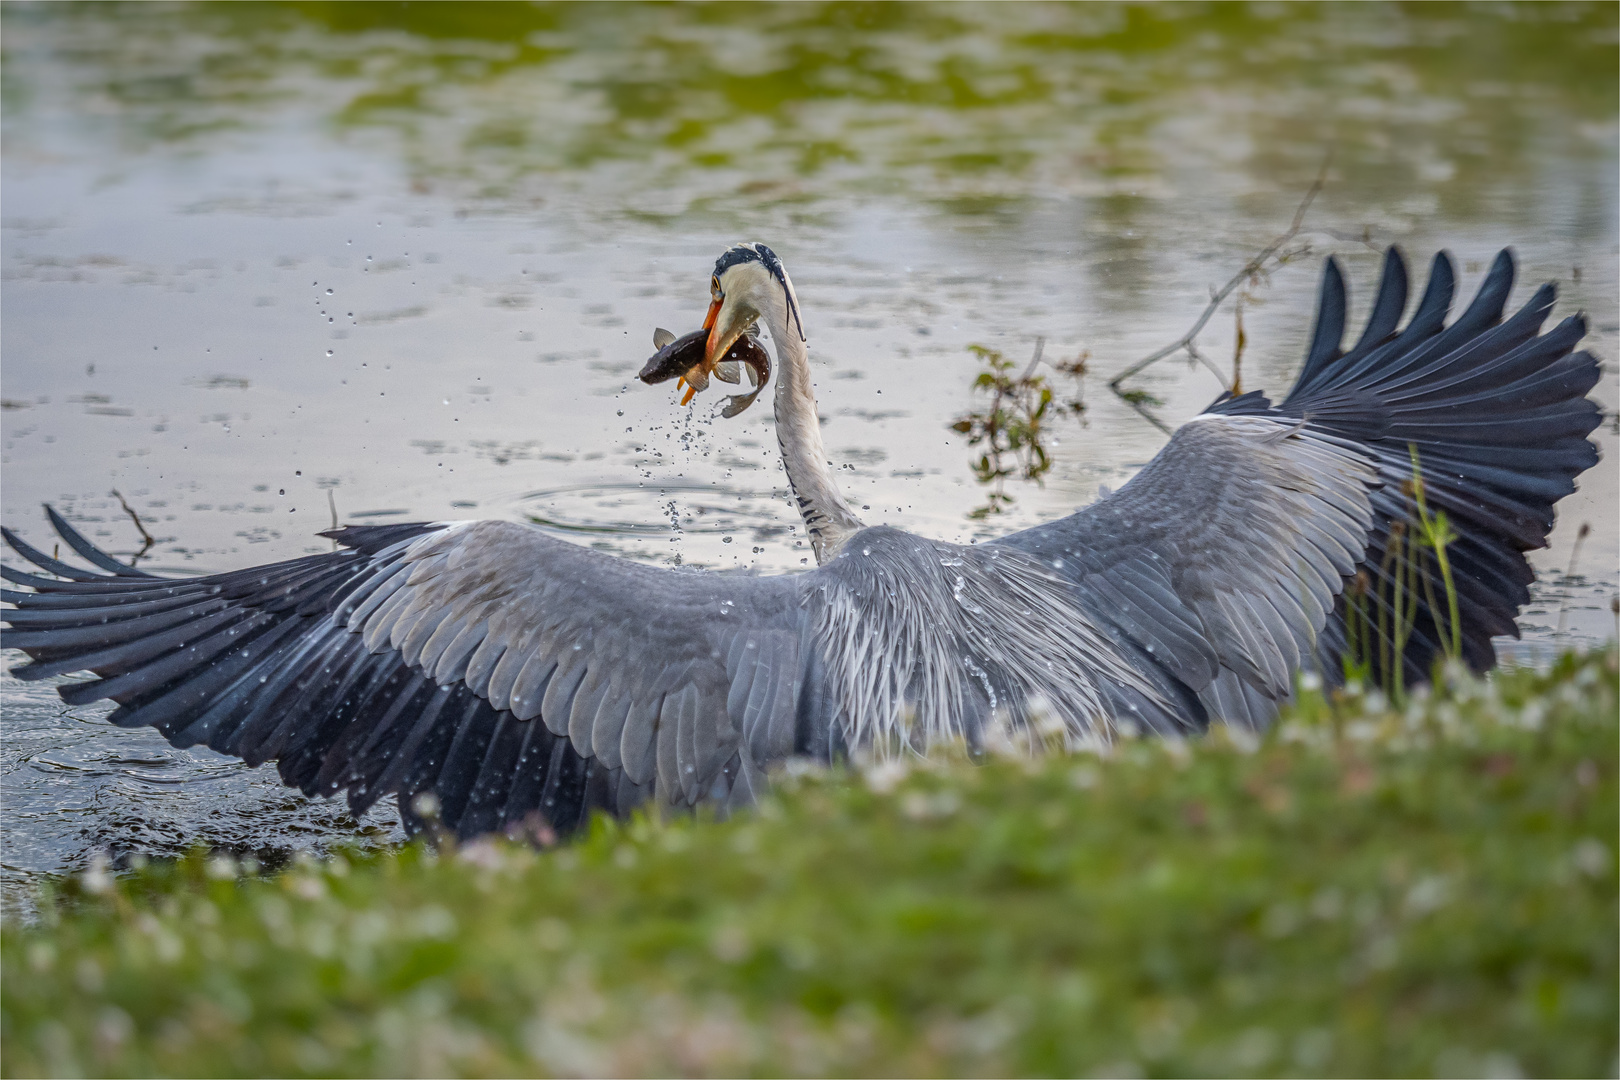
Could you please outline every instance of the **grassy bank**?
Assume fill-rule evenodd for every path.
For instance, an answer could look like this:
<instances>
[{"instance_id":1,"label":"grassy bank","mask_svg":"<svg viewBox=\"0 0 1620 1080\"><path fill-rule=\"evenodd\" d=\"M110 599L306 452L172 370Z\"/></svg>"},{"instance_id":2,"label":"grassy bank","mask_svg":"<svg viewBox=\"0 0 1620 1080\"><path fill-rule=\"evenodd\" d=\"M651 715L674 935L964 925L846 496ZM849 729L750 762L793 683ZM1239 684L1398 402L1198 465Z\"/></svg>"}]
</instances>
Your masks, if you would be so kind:
<instances>
[{"instance_id":1,"label":"grassy bank","mask_svg":"<svg viewBox=\"0 0 1620 1080\"><path fill-rule=\"evenodd\" d=\"M1185 747L1138 741L1097 756L940 763L791 777L759 812L728 822L599 822L588 840L543 853L504 843L333 859L261 879L204 856L115 879L96 871L62 885L40 925L0 932L2 1065L6 1075L691 1073L862 1074L1612 1074L1617 1050L1616 654L1566 658L1550 673L1508 672L1388 711L1377 700L1308 698L1256 748L1216 737Z\"/></svg>"}]
</instances>

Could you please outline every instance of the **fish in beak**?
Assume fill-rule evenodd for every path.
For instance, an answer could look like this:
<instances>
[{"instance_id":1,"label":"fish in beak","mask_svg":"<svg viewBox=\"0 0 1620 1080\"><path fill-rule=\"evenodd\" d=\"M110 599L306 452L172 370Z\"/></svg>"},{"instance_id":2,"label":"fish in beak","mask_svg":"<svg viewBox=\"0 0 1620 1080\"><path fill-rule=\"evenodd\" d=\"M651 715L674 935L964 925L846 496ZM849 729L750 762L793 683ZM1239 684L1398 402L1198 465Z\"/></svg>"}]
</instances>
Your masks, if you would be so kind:
<instances>
[{"instance_id":1,"label":"fish in beak","mask_svg":"<svg viewBox=\"0 0 1620 1080\"><path fill-rule=\"evenodd\" d=\"M689 403L694 394L707 387L711 367L715 376L729 382L740 382L740 369L747 368L754 385L753 392L732 396L722 411L722 417L734 417L751 405L770 378L771 366L769 355L749 333L744 333L731 343L730 347L710 364L706 346L714 329L710 326L678 337L661 328L654 331L653 341L658 350L644 365L637 378L646 383L655 384L677 377L687 389L681 404Z\"/></svg>"},{"instance_id":2,"label":"fish in beak","mask_svg":"<svg viewBox=\"0 0 1620 1080\"><path fill-rule=\"evenodd\" d=\"M678 374L679 384L686 388L681 404L689 404L695 394L706 387L711 376L730 383L738 383L743 366L752 373L753 393L732 396L722 415L734 417L754 401L770 376L770 359L754 338L761 314L746 276L736 280L740 288L731 295L722 289L722 270L733 280L738 272L727 259L744 248L737 248L717 263L716 272L711 278L711 301L699 332L702 336L701 356L693 360L693 334L677 338L661 329L653 339L659 351L644 367L641 378L652 383ZM757 246L746 247L747 261L763 267L761 251L770 252ZM783 272L776 277L787 291L790 305L791 293Z\"/></svg>"}]
</instances>

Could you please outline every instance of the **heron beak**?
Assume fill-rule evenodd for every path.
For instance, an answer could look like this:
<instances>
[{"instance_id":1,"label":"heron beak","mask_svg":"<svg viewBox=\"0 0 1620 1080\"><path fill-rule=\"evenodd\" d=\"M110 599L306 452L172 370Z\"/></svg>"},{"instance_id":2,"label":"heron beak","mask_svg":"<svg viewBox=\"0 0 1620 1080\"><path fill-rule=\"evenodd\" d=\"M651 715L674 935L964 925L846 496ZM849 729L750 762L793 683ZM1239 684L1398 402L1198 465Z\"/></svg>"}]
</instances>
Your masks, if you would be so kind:
<instances>
[{"instance_id":1,"label":"heron beak","mask_svg":"<svg viewBox=\"0 0 1620 1080\"><path fill-rule=\"evenodd\" d=\"M722 300L712 300L701 327L702 330L710 331L711 335L705 349L705 358L700 365L705 372L712 372L714 364L712 349L707 346L713 343L712 332L722 306ZM677 386L686 389L680 402L683 406L689 404L699 389L690 383L684 375L677 379Z\"/></svg>"},{"instance_id":2,"label":"heron beak","mask_svg":"<svg viewBox=\"0 0 1620 1080\"><path fill-rule=\"evenodd\" d=\"M727 351L757 318L757 314L744 305L727 303L724 298L712 302L703 327L710 331L706 342L704 363L706 370L713 371L715 364L726 355Z\"/></svg>"}]
</instances>

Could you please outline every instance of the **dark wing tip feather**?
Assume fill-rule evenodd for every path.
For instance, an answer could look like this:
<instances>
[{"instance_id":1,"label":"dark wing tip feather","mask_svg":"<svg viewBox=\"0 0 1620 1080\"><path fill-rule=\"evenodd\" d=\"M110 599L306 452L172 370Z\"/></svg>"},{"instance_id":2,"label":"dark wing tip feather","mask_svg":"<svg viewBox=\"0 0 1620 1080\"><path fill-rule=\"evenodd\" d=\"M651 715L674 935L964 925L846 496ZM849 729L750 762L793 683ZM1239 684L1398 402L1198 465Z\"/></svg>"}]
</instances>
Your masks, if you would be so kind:
<instances>
[{"instance_id":1,"label":"dark wing tip feather","mask_svg":"<svg viewBox=\"0 0 1620 1080\"><path fill-rule=\"evenodd\" d=\"M1456 275L1453 261L1448 252L1441 250L1434 255L1424 293L1407 326L1400 335L1403 342L1413 344L1433 336L1443 328L1455 294Z\"/></svg>"},{"instance_id":2,"label":"dark wing tip feather","mask_svg":"<svg viewBox=\"0 0 1620 1080\"><path fill-rule=\"evenodd\" d=\"M1230 391L1225 391L1211 405L1206 408L1204 412L1226 415L1265 415L1272 408L1272 403L1261 391L1252 391L1235 395Z\"/></svg>"},{"instance_id":3,"label":"dark wing tip feather","mask_svg":"<svg viewBox=\"0 0 1620 1080\"><path fill-rule=\"evenodd\" d=\"M384 525L347 525L317 533L321 537L333 540L343 547L365 554L373 554L398 541L418 536L443 528L443 523L427 522L415 522Z\"/></svg>"},{"instance_id":4,"label":"dark wing tip feather","mask_svg":"<svg viewBox=\"0 0 1620 1080\"><path fill-rule=\"evenodd\" d=\"M1452 553L1453 570L1464 594L1463 659L1481 670L1494 662L1491 635L1516 632L1514 617L1527 598L1522 583L1532 576L1521 552L1544 545L1556 500L1573 489L1575 477L1595 460L1595 450L1585 437L1596 423L1597 408L1585 395L1596 380L1586 353L1571 353L1586 331L1586 320L1577 314L1543 335L1540 331L1558 298L1555 285L1543 284L1510 320L1502 321L1517 272L1513 250L1506 247L1495 257L1469 306L1448 327L1444 324L1456 289L1455 267L1447 252L1436 253L1425 293L1406 328L1385 346L1371 348L1357 363L1335 365L1287 405L1302 407L1333 393L1364 390L1389 418L1387 436L1365 440L1377 459L1385 485L1373 499L1380 517L1361 567L1377 582L1393 524L1413 513L1399 493L1412 472L1411 450L1419 450L1430 499L1467 533ZM1438 650L1437 619L1424 603L1403 661L1409 678L1424 679ZM1342 639L1344 611L1342 600L1325 641ZM1382 329L1387 316L1381 296L1371 321Z\"/></svg>"},{"instance_id":5,"label":"dark wing tip feather","mask_svg":"<svg viewBox=\"0 0 1620 1080\"><path fill-rule=\"evenodd\" d=\"M45 504L44 509L53 527L65 542L89 562L120 577L147 579L156 579L153 575L122 563L99 549L74 528L49 504Z\"/></svg>"},{"instance_id":6,"label":"dark wing tip feather","mask_svg":"<svg viewBox=\"0 0 1620 1080\"><path fill-rule=\"evenodd\" d=\"M1378 294L1362 335L1353 349L1352 354L1361 354L1386 342L1395 336L1406 302L1409 284L1405 260L1397 246L1391 245L1386 251Z\"/></svg>"},{"instance_id":7,"label":"dark wing tip feather","mask_svg":"<svg viewBox=\"0 0 1620 1080\"><path fill-rule=\"evenodd\" d=\"M1511 248L1504 248L1497 255L1473 300L1464 312L1446 332L1447 336L1455 340L1464 340L1500 322L1506 303L1514 282L1516 270L1515 258Z\"/></svg>"},{"instance_id":8,"label":"dark wing tip feather","mask_svg":"<svg viewBox=\"0 0 1620 1080\"><path fill-rule=\"evenodd\" d=\"M26 543L9 528L0 527L0 535L11 548L35 566L66 580L77 582L93 582L107 580L106 575L94 573L80 569L52 557Z\"/></svg>"},{"instance_id":9,"label":"dark wing tip feather","mask_svg":"<svg viewBox=\"0 0 1620 1080\"><path fill-rule=\"evenodd\" d=\"M63 541L82 557L100 569L111 572L111 577L79 568L48 555L28 544L9 528L0 528L0 533L6 544L33 565L70 582L97 583L123 579L127 582L156 582L164 579L126 565L98 548L73 527L50 504L45 504L44 509L53 528ZM6 573L6 578L20 584L39 585L27 575L18 576L16 571Z\"/></svg>"},{"instance_id":10,"label":"dark wing tip feather","mask_svg":"<svg viewBox=\"0 0 1620 1080\"><path fill-rule=\"evenodd\" d=\"M1346 323L1346 290L1342 272L1337 260L1330 256L1327 261L1319 291L1315 323L1304 367L1300 376L1300 384L1314 380L1319 373L1342 355L1341 349Z\"/></svg>"},{"instance_id":11,"label":"dark wing tip feather","mask_svg":"<svg viewBox=\"0 0 1620 1080\"><path fill-rule=\"evenodd\" d=\"M1360 566L1377 583L1393 524L1414 512L1399 494L1412 472L1412 449L1420 451L1429 498L1471 534L1452 554L1453 570L1464 590L1463 659L1481 671L1493 662L1491 635L1515 632L1514 618L1527 597L1522 584L1534 577L1522 553L1545 544L1556 500L1574 489L1575 478L1598 459L1588 436L1600 421L1600 409L1585 396L1600 377L1596 359L1575 349L1588 328L1584 314L1572 315L1546 334L1541 331L1558 298L1556 286L1545 283L1507 322L1502 319L1517 274L1514 252L1508 247L1496 256L1467 308L1447 327L1457 284L1456 264L1445 250L1435 253L1423 294L1405 328L1397 329L1408 285L1404 261L1393 249L1385 255L1384 274L1366 328L1350 355L1338 352L1345 310L1342 272L1331 258L1325 268L1310 349L1298 380L1274 415L1306 419L1314 426L1363 445L1377 463L1384 485L1374 497L1375 524ZM1403 659L1409 679L1424 680L1439 649L1436 620L1424 604ZM1324 670L1337 670L1345 633L1343 595L1321 638ZM1252 411L1259 399L1226 395L1207 411L1234 414Z\"/></svg>"}]
</instances>

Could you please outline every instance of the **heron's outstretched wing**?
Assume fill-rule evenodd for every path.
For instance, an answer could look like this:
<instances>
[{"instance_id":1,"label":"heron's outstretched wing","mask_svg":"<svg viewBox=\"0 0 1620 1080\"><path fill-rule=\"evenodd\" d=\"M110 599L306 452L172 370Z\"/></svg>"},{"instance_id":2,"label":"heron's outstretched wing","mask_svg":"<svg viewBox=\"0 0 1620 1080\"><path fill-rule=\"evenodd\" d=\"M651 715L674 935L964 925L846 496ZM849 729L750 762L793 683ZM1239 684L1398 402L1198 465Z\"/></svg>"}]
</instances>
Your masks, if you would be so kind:
<instances>
[{"instance_id":1,"label":"heron's outstretched wing","mask_svg":"<svg viewBox=\"0 0 1620 1080\"><path fill-rule=\"evenodd\" d=\"M1249 725L1265 723L1275 703L1290 693L1293 672L1310 659L1335 597L1363 552L1372 515L1367 493L1374 480L1372 465L1356 447L1295 422L1256 417L1206 416L1184 426L1152 462L1122 488L1069 518L1004 538L1001 542L1039 555L1078 586L1092 617L1138 645L1152 663L1192 689L1212 716Z\"/></svg>"},{"instance_id":2,"label":"heron's outstretched wing","mask_svg":"<svg viewBox=\"0 0 1620 1080\"><path fill-rule=\"evenodd\" d=\"M62 697L74 704L109 698L121 705L111 718L124 726L152 725L177 745L205 744L255 764L276 758L284 781L314 795L346 792L356 813L394 793L410 823L418 794L436 795L444 824L466 836L496 829L539 811L557 829L572 826L594 807L621 812L649 794L673 804L751 801L765 763L792 753L800 666L800 614L795 580L670 571L609 557L508 522L349 527L331 534L348 550L189 580L92 574L51 559L6 532L19 554L68 581L5 569L5 577L34 591L5 593L6 644L35 658L12 674L25 679L90 669L99 679L62 687ZM55 526L77 551L91 546L54 513Z\"/></svg>"},{"instance_id":3,"label":"heron's outstretched wing","mask_svg":"<svg viewBox=\"0 0 1620 1080\"><path fill-rule=\"evenodd\" d=\"M1408 294L1405 260L1391 247L1368 325L1354 348L1344 353L1345 289L1337 263L1329 259L1308 358L1294 389L1277 408L1259 393L1223 398L1181 429L1147 467L1118 492L1066 518L1007 537L1003 542L1063 563L1099 618L1147 650L1154 661L1197 692L1212 715L1248 725L1268 722L1295 666L1318 666L1326 677L1337 677L1346 645L1345 580L1364 574L1369 608L1390 607L1403 559L1407 566L1405 647L1385 641L1409 680L1426 677L1450 621L1410 585L1424 580L1441 592L1435 555L1396 540L1415 529L1419 516L1411 482L1416 454L1429 510L1445 510L1458 537L1448 550L1459 606L1462 656L1480 671L1494 663L1490 635L1517 632L1512 621L1533 577L1521 552L1544 544L1555 500L1574 490L1574 477L1597 460L1587 437L1601 416L1585 395L1600 375L1593 356L1573 351L1586 329L1579 314L1539 336L1556 294L1548 284L1511 320L1500 322L1514 272L1510 252L1500 254L1472 305L1451 327L1444 326L1456 279L1448 256L1437 254L1424 297L1404 329L1398 329ZM1378 647L1363 655L1382 678Z\"/></svg>"},{"instance_id":4,"label":"heron's outstretched wing","mask_svg":"<svg viewBox=\"0 0 1620 1080\"><path fill-rule=\"evenodd\" d=\"M1511 250L1500 252L1471 304L1449 327L1444 322L1454 294L1455 271L1445 252L1435 255L1423 297L1405 328L1395 331L1406 299L1406 274L1400 253L1392 247L1369 325L1350 352L1341 351L1345 292L1338 267L1330 261L1322 285L1322 312L1304 370L1275 415L1301 417L1364 446L1374 455L1382 484L1372 495L1375 517L1367 551L1357 570L1366 580L1357 603L1372 612L1389 607L1400 562L1413 559L1409 544L1399 541L1419 517L1410 485L1415 458L1430 512L1444 512L1455 538L1447 550L1459 611L1460 656L1477 672L1495 665L1494 635L1518 636L1516 618L1535 576L1523 552L1545 546L1557 500L1575 491L1575 477L1598 461L1598 450L1587 438L1603 419L1598 405L1586 397L1602 374L1592 353L1574 350L1586 333L1586 319L1579 313L1540 333L1556 301L1556 287L1545 283L1514 316L1501 318L1516 274ZM1397 662L1407 683L1427 678L1452 628L1446 600L1432 612L1426 592L1419 592L1404 650L1391 647L1387 664L1376 647L1362 654L1377 681ZM1325 676L1338 677L1346 644L1346 603L1342 596L1321 637L1319 652ZM1417 553L1417 568L1439 591L1440 573L1432 552ZM1249 408L1267 407L1259 395Z\"/></svg>"}]
</instances>

